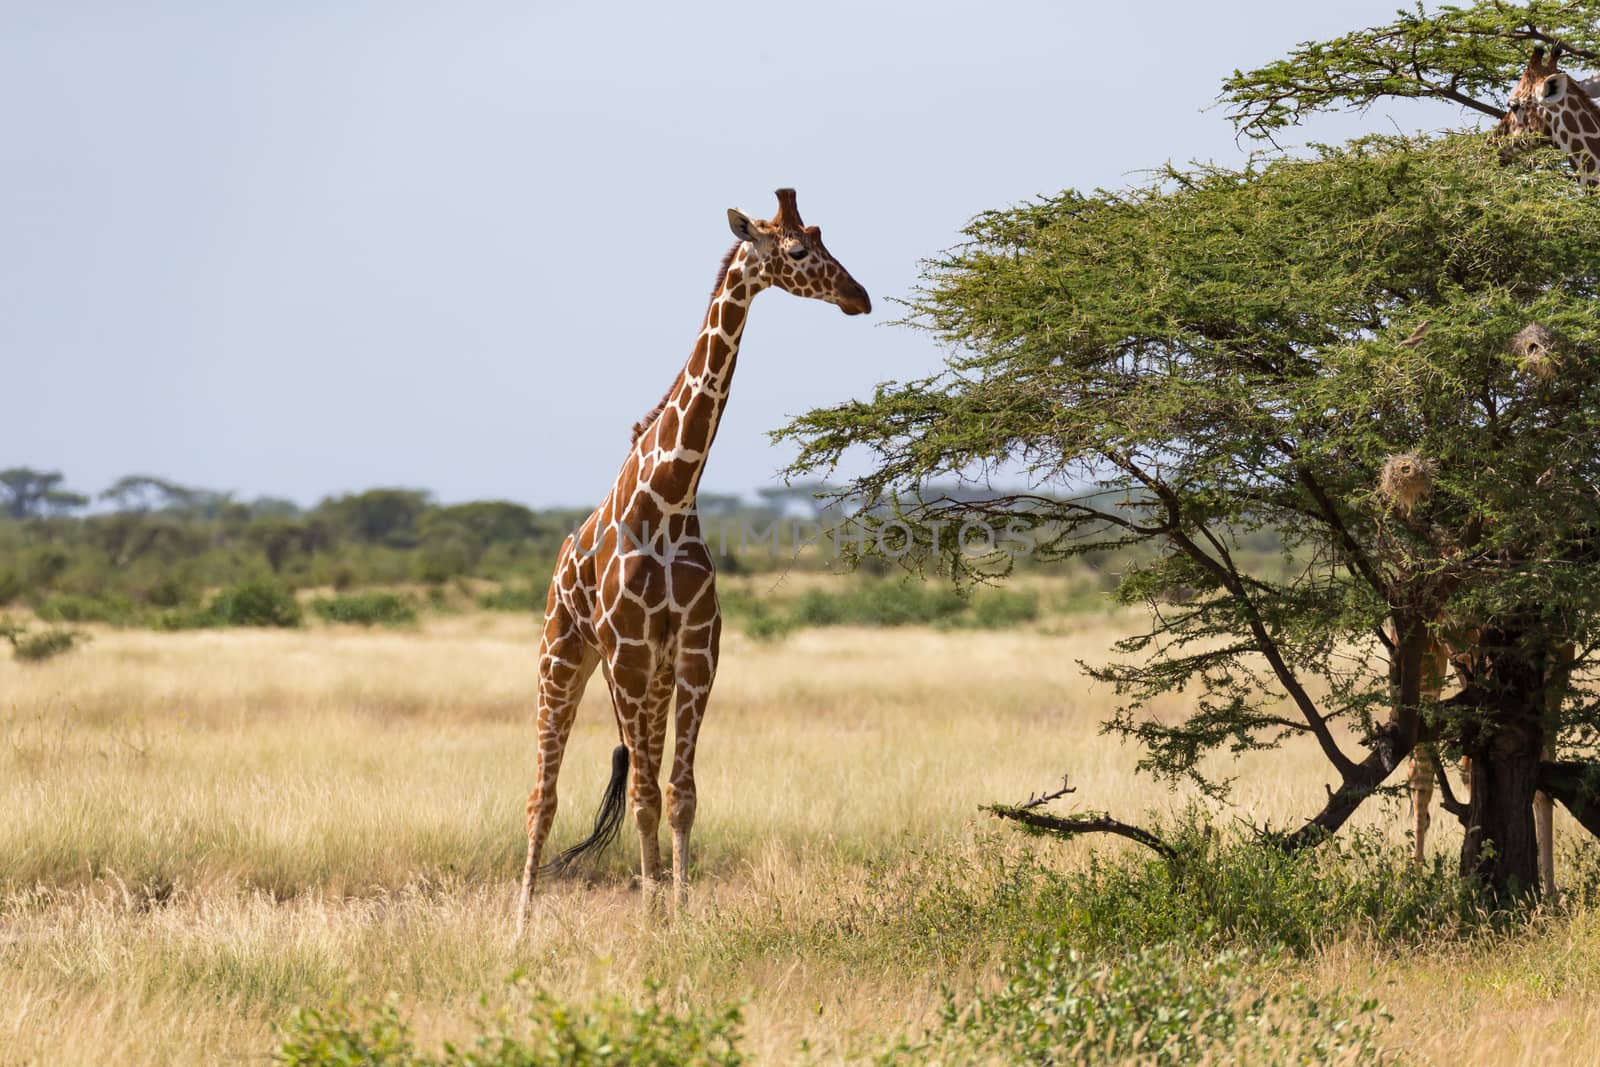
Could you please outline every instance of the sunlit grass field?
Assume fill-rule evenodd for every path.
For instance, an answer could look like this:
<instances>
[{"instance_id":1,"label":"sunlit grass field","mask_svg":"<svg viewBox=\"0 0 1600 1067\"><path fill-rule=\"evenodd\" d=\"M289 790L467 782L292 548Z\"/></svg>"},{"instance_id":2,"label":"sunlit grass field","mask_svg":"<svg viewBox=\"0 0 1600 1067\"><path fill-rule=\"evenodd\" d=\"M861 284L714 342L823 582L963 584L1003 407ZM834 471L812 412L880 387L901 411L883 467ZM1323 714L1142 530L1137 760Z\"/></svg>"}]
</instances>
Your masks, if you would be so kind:
<instances>
[{"instance_id":1,"label":"sunlit grass field","mask_svg":"<svg viewBox=\"0 0 1600 1067\"><path fill-rule=\"evenodd\" d=\"M818 628L763 642L731 632L700 748L693 904L669 923L648 917L630 880L635 840L602 859L589 877L545 886L526 943L514 944L512 903L523 851L522 812L532 773L533 618L469 613L426 617L417 628L370 631L344 626L178 633L99 630L82 650L33 666L0 657L0 1065L268 1062L280 1026L297 1005L397 996L424 1042L457 1035L480 996L496 1001L514 972L565 1001L637 996L652 981L672 1004L745 1003L745 1048L762 1063L866 1061L935 1020L944 990L992 985L1003 949L968 931L923 929L908 920L907 902L948 888L980 895L998 857L1032 855L1063 871L1129 846L1107 839L1066 844L1026 839L978 811L984 803L1021 800L1070 776L1078 804L1133 815L1177 811L1188 799L1133 773L1137 754L1097 731L1114 698L1085 684L1078 660L1099 660L1136 619L1104 614L1056 616L1010 631ZM1578 908L1504 935L1396 950L1352 935L1306 959L1263 966L1260 980L1375 996L1394 1017L1382 1040L1409 1063L1600 1063L1600 915ZM1251 758L1227 818L1282 823L1315 809L1328 778L1310 748ZM588 693L564 763L556 845L581 837L599 796L617 735L601 684ZM1372 803L1365 818L1404 847L1402 802Z\"/></svg>"}]
</instances>

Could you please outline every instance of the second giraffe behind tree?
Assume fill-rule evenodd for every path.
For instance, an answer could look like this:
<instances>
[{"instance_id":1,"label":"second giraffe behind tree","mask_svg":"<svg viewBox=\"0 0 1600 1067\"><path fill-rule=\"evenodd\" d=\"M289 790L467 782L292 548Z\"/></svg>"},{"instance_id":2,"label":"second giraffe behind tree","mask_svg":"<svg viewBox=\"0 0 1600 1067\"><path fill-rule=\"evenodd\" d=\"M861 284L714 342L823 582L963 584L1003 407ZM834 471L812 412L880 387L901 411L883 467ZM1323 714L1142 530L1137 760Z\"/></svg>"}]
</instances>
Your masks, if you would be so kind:
<instances>
[{"instance_id":1,"label":"second giraffe behind tree","mask_svg":"<svg viewBox=\"0 0 1600 1067\"><path fill-rule=\"evenodd\" d=\"M519 935L528 914L543 851L557 807L556 782L568 736L587 682L597 665L605 673L622 743L613 759L613 778L590 839L562 854L565 861L612 840L622 817L623 777L640 836L643 889L652 902L662 873L658 834L663 796L658 782L669 718L675 718L674 749L666 796L676 903L687 901L690 832L696 809L694 766L697 735L716 674L721 626L711 553L703 541L696 511L696 491L727 400L747 313L753 297L768 286L835 304L850 316L870 312L870 296L824 247L819 229L802 224L793 189L779 189L777 216L762 222L730 208L727 218L737 241L723 261L702 330L686 364L660 403L634 427L632 447L605 499L561 548L549 592L538 660L537 771L527 810L528 853L518 906Z\"/></svg>"}]
</instances>

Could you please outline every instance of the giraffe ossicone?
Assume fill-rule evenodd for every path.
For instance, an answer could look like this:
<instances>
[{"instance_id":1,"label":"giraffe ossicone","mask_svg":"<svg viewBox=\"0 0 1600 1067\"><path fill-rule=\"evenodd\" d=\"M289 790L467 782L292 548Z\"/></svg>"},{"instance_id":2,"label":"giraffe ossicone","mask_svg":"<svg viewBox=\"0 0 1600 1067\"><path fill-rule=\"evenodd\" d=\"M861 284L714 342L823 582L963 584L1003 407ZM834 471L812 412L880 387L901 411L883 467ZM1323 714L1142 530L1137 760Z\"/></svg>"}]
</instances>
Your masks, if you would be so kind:
<instances>
[{"instance_id":1,"label":"giraffe ossicone","mask_svg":"<svg viewBox=\"0 0 1600 1067\"><path fill-rule=\"evenodd\" d=\"M551 582L539 650L536 779L527 807L528 852L518 904L519 935L526 920L557 803L556 782L574 716L591 674L602 667L621 737L606 798L590 838L561 855L564 862L603 846L615 836L623 813L623 781L640 836L642 884L652 901L662 873L658 831L664 801L659 779L669 721L674 724L674 743L664 802L672 838L673 899L680 905L687 900L690 831L696 811L694 768L698 732L717 671L721 629L712 555L702 538L696 508L697 489L727 401L750 302L762 289L773 288L835 304L848 316L870 312L870 296L824 246L820 229L802 222L793 188L777 190L778 213L764 221L730 208L727 217L737 242L723 260L700 333L687 361L662 400L634 428L632 445L606 497L562 546Z\"/></svg>"}]
</instances>

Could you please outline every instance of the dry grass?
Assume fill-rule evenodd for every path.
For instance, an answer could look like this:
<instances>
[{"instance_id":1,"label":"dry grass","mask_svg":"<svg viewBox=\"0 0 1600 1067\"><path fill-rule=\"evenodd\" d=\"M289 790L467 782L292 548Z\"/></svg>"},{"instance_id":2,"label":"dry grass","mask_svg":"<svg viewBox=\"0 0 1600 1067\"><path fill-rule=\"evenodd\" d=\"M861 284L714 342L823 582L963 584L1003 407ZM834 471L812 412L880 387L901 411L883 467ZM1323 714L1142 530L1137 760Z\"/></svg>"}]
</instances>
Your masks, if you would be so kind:
<instances>
[{"instance_id":1,"label":"dry grass","mask_svg":"<svg viewBox=\"0 0 1600 1067\"><path fill-rule=\"evenodd\" d=\"M263 1061L273 1024L298 1003L398 992L428 1037L458 1030L461 1011L518 969L563 998L637 994L643 979L660 979L673 997L710 1003L749 997L749 1047L766 1063L792 1060L805 1039L823 1062L869 1052L930 1017L941 982L981 981L991 961L981 950L935 957L895 932L896 892L947 876L955 861L994 847L977 805L1022 797L1070 772L1084 803L1132 813L1181 801L1133 774L1134 754L1096 732L1110 697L1086 688L1075 661L1100 658L1126 621L1095 618L1065 632L805 631L773 646L731 635L701 747L696 901L674 924L649 922L627 880L633 847L607 860L594 886L565 882L544 890L528 943L509 939L524 797L530 780L533 620L476 614L429 620L420 630L386 634L327 627L296 632L100 633L87 649L38 666L0 660L0 1066L89 1061L107 1065ZM1380 948L1345 944L1307 966L1314 983L1373 990L1397 1016L1393 1040L1419 1061L1503 1063L1600 1061L1600 918L1583 914L1511 945L1451 946L1400 959ZM598 798L616 732L599 685L592 688L568 751L556 841L577 838ZM1315 805L1326 779L1314 751L1260 757L1239 799L1248 816L1284 820ZM1054 863L1079 863L1090 845L1051 847ZM1393 803L1370 814L1402 831Z\"/></svg>"}]
</instances>

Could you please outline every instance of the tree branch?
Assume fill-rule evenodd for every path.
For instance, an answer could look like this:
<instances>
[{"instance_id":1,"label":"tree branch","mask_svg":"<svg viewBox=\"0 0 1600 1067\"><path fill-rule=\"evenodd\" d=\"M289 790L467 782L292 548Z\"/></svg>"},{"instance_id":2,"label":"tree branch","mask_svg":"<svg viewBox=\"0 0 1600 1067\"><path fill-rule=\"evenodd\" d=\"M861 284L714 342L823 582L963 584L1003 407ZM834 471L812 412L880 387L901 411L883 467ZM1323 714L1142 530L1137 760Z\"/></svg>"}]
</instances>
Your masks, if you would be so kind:
<instances>
[{"instance_id":1,"label":"tree branch","mask_svg":"<svg viewBox=\"0 0 1600 1067\"><path fill-rule=\"evenodd\" d=\"M1089 833L1107 833L1133 840L1155 851L1169 862L1177 860L1177 851L1151 832L1103 814L1066 817L1055 816L1032 810L1027 805L1019 806L991 805L982 809L999 818L1015 821L1057 837L1066 838Z\"/></svg>"}]
</instances>

